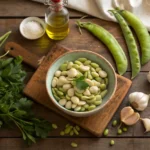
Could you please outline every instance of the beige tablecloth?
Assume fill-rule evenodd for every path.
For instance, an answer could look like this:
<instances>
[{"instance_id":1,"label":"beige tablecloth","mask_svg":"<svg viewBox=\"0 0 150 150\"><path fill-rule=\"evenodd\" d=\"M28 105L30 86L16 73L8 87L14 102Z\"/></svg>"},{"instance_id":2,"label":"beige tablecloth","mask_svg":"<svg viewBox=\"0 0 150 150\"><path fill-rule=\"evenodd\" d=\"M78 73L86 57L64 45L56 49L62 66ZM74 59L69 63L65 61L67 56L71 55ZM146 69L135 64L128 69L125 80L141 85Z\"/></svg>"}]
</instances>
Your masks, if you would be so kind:
<instances>
[{"instance_id":1,"label":"beige tablecloth","mask_svg":"<svg viewBox=\"0 0 150 150\"><path fill-rule=\"evenodd\" d=\"M149 31L150 31L150 0L68 0L68 7L79 11L84 12L88 14L105 20L112 21L116 21L113 16L110 15L108 11L110 9L112 9L116 7L120 7L121 9L125 9L130 11L140 18ZM34 1L43 2L44 4L44 0L32 0Z\"/></svg>"}]
</instances>

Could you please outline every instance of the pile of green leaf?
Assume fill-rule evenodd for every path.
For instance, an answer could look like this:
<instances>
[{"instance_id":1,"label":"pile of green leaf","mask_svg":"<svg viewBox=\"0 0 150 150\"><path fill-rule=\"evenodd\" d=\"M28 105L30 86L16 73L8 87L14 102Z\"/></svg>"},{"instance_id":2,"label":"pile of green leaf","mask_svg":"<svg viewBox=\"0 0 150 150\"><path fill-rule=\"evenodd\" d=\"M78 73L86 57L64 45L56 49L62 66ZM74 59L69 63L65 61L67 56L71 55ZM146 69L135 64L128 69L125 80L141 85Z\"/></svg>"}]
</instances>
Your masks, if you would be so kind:
<instances>
[{"instance_id":1,"label":"pile of green leaf","mask_svg":"<svg viewBox=\"0 0 150 150\"><path fill-rule=\"evenodd\" d=\"M41 119L36 118L34 117L32 112L31 111L32 101L22 96L22 92L24 85L24 80L26 76L26 72L22 70L22 66L21 65L22 61L22 57L18 56L20 57L4 59L0 59L0 126L7 125L12 127L12 123L18 127L22 134L24 140L28 142L29 144L33 142L35 143L36 142L35 137L42 138L46 138L48 134L51 129L51 125L48 121Z\"/></svg>"}]
</instances>

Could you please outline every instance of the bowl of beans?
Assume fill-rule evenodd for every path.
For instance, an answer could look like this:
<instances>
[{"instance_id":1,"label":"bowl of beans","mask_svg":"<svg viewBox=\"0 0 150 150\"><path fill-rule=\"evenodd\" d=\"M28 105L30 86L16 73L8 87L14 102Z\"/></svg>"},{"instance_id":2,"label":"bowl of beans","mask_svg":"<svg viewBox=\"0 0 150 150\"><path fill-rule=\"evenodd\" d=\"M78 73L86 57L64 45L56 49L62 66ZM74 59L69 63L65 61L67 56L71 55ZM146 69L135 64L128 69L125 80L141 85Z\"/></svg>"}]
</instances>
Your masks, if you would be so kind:
<instances>
[{"instance_id":1,"label":"bowl of beans","mask_svg":"<svg viewBox=\"0 0 150 150\"><path fill-rule=\"evenodd\" d=\"M50 99L59 110L69 115L79 117L86 117L96 113L102 109L107 104L114 94L116 89L117 81L116 75L114 70L112 66L105 58L98 54L90 51L85 50L75 51L68 52L62 55L52 64L48 70L46 78L46 88Z\"/></svg>"}]
</instances>

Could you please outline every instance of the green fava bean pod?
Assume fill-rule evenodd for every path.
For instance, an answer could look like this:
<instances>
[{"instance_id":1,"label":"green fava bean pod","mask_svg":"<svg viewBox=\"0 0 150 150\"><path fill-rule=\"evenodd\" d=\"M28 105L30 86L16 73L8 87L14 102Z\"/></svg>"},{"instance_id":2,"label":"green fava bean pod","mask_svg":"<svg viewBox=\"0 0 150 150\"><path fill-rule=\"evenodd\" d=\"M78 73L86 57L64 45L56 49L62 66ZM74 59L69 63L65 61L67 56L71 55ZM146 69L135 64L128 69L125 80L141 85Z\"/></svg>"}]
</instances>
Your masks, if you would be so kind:
<instances>
[{"instance_id":1,"label":"green fava bean pod","mask_svg":"<svg viewBox=\"0 0 150 150\"><path fill-rule=\"evenodd\" d=\"M112 54L115 60L117 66L118 72L121 76L122 75L126 72L128 64L126 56L124 52L119 44L112 34L111 34L106 30L100 26L97 25L93 23L87 22L83 22L77 21L77 24L78 26L86 29L94 35L106 45Z\"/></svg>"},{"instance_id":2,"label":"green fava bean pod","mask_svg":"<svg viewBox=\"0 0 150 150\"><path fill-rule=\"evenodd\" d=\"M125 10L120 10L119 12L123 17L129 24L134 30L135 31L138 38L140 44L142 57L141 58L141 64L143 65L147 63L150 59L150 37L148 31L140 19L130 12Z\"/></svg>"},{"instance_id":3,"label":"green fava bean pod","mask_svg":"<svg viewBox=\"0 0 150 150\"><path fill-rule=\"evenodd\" d=\"M120 25L121 28L127 44L129 52L131 62L132 70L132 75L131 79L132 79L137 76L137 75L140 71L141 67L140 63L140 59L137 46L136 43L136 42L132 33L132 32L129 27L127 23L123 17L116 11L114 10L110 10L117 20Z\"/></svg>"}]
</instances>

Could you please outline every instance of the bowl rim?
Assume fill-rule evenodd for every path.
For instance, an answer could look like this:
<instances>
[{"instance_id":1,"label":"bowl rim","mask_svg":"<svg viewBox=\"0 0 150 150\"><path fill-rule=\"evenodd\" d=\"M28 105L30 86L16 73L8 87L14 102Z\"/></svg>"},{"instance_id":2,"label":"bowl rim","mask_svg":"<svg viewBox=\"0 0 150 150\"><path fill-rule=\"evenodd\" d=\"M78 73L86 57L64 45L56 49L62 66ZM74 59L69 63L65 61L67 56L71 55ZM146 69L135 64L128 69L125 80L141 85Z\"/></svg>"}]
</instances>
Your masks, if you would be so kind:
<instances>
[{"instance_id":1,"label":"bowl rim","mask_svg":"<svg viewBox=\"0 0 150 150\"><path fill-rule=\"evenodd\" d=\"M40 38L41 37L45 34L46 26L45 28L45 23L41 18L37 17L28 17L24 19L23 19L20 24L19 27L19 28L21 35L27 39L31 40L35 40ZM27 34L24 34L23 29L24 24L28 21L28 20L32 21L31 20L33 21L34 20L41 24L41 25L43 28L43 33L39 36L35 38L32 38L25 35Z\"/></svg>"},{"instance_id":2,"label":"bowl rim","mask_svg":"<svg viewBox=\"0 0 150 150\"><path fill-rule=\"evenodd\" d=\"M87 116L85 115L91 114L92 116L92 114L97 112L104 108L110 101L111 98L113 97L117 87L117 76L115 71L112 65L111 64L106 58L99 54L98 53L87 50L73 50L66 52L58 57L59 58L55 59L48 69L46 75L46 89L50 99L53 103L54 105L59 106L57 107L63 111L66 111L68 115L69 114L82 115L80 116L84 115ZM49 72L51 68L59 59L68 54L72 53L76 53L77 52L85 52L91 54L93 54L99 57L105 61L109 66L112 70L114 76L115 82L114 88L112 93L108 100L104 103L102 107L96 107L95 109L88 111L82 112L78 112L69 110L64 107L60 105L59 104L55 98L54 100L52 96L51 98L51 96L48 89L48 78Z\"/></svg>"}]
</instances>

